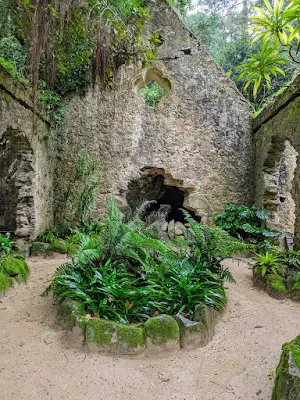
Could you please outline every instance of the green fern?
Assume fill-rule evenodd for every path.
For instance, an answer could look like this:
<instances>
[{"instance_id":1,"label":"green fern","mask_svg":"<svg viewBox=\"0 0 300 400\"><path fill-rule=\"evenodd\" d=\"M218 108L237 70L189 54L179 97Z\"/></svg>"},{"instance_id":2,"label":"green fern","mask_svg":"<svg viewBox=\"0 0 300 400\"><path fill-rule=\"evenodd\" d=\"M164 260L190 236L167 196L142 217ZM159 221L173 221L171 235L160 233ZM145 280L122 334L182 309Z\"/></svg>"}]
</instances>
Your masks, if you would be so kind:
<instances>
[{"instance_id":1,"label":"green fern","mask_svg":"<svg viewBox=\"0 0 300 400\"><path fill-rule=\"evenodd\" d=\"M175 250L169 244L156 239L153 221L142 220L143 210L147 209L146 203L130 218L123 217L113 197L109 202L107 215L100 224L101 228L97 234L81 235L77 253L73 257L71 263L64 265L56 271L52 281L43 294L53 293L55 300L62 301L67 298L78 300L85 307L85 311L106 318L124 322L137 322L144 321L156 312L169 314L182 313L192 318L196 304L208 305L220 310L226 302L225 290L223 286L223 280L235 281L229 271L220 265L223 256L229 256L236 248L240 248L240 243L221 230L202 226L187 214L191 226L188 242L191 247L191 255L184 249L179 248Z\"/></svg>"}]
</instances>

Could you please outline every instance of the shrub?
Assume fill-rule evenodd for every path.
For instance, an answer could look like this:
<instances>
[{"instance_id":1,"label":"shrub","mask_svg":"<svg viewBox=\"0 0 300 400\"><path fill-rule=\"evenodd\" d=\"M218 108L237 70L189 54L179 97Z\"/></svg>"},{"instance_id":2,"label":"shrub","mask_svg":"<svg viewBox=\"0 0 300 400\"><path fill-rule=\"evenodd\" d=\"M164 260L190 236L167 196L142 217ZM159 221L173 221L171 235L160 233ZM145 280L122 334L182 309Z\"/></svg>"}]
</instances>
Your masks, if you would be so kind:
<instances>
[{"instance_id":1,"label":"shrub","mask_svg":"<svg viewBox=\"0 0 300 400\"><path fill-rule=\"evenodd\" d=\"M276 241L276 239L280 236L280 232L278 232L271 230L266 227L266 223L268 216L268 211L254 207L248 207L243 205L239 206L234 204L230 204L226 206L225 210L215 217L215 221L216 225L228 232L232 236L241 240L243 240L260 248L271 248Z\"/></svg>"},{"instance_id":2,"label":"shrub","mask_svg":"<svg viewBox=\"0 0 300 400\"><path fill-rule=\"evenodd\" d=\"M46 295L52 290L55 300L75 299L80 302L86 313L126 323L131 322L143 322L157 313L175 314L182 313L186 316L192 318L196 304L211 306L220 310L226 302L225 290L223 286L224 279L234 281L229 271L222 268L220 264L222 259L229 256L244 245L219 228L210 228L199 224L186 213L186 218L190 224L188 242L191 254L187 254L186 248L171 249L171 245L158 240L155 222L149 223L140 219L141 210L127 219L123 218L113 198L109 204L108 214L100 224L100 232L96 234L82 235L79 250L73 257L71 263L64 264L56 272L50 285L45 291Z\"/></svg>"}]
</instances>

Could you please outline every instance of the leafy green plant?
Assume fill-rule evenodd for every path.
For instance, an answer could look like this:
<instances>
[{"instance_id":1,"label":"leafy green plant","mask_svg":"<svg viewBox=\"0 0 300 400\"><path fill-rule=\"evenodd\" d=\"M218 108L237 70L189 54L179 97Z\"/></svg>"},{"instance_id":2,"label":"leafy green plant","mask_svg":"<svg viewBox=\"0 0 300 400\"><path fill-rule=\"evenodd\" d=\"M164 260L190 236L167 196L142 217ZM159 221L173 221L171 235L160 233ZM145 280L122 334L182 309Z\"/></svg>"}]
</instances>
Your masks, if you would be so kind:
<instances>
[{"instance_id":1,"label":"leafy green plant","mask_svg":"<svg viewBox=\"0 0 300 400\"><path fill-rule=\"evenodd\" d=\"M62 105L62 99L60 95L49 89L47 89L47 83L42 80L39 81L38 102L38 106L39 110L47 116L51 118L58 124L61 122L63 117L67 115L67 111Z\"/></svg>"},{"instance_id":2,"label":"leafy green plant","mask_svg":"<svg viewBox=\"0 0 300 400\"><path fill-rule=\"evenodd\" d=\"M36 241L39 242L47 243L52 244L58 239L65 239L72 235L73 231L72 227L68 225L64 226L58 226L47 229L40 235L37 237Z\"/></svg>"},{"instance_id":3,"label":"leafy green plant","mask_svg":"<svg viewBox=\"0 0 300 400\"><path fill-rule=\"evenodd\" d=\"M9 254L12 250L12 244L10 240L9 234L6 235L0 234L0 253L2 253Z\"/></svg>"},{"instance_id":4,"label":"leafy green plant","mask_svg":"<svg viewBox=\"0 0 300 400\"><path fill-rule=\"evenodd\" d=\"M282 64L287 64L290 62L281 55L286 52L280 49L276 46L269 46L269 41L266 41L263 45L259 54L250 54L248 61L237 66L236 69L240 69L242 70L238 76L237 81L243 80L245 81L243 89L245 92L249 86L253 83L253 97L256 98L258 90L263 80L265 81L268 89L272 88L271 87L271 75L276 77L278 73L284 76L285 74L284 70L278 66Z\"/></svg>"},{"instance_id":5,"label":"leafy green plant","mask_svg":"<svg viewBox=\"0 0 300 400\"><path fill-rule=\"evenodd\" d=\"M283 266L283 259L278 256L278 255L268 252L264 253L266 254L257 254L256 263L254 267L254 273L257 274L261 275L262 279L267 274L273 274L278 275L278 268Z\"/></svg>"},{"instance_id":6,"label":"leafy green plant","mask_svg":"<svg viewBox=\"0 0 300 400\"><path fill-rule=\"evenodd\" d=\"M160 101L166 94L165 90L156 82L155 81L151 81L143 88L139 91L139 95L143 97L146 104L147 104L152 107L156 107L157 105Z\"/></svg>"},{"instance_id":7,"label":"leafy green plant","mask_svg":"<svg viewBox=\"0 0 300 400\"><path fill-rule=\"evenodd\" d=\"M300 4L299 0L286 1L282 0L274 0L272 5L269 0L264 0L264 7L252 7L256 14L249 18L251 25L250 30L253 36L252 44L258 40L262 40L262 47L259 55L251 55L248 61L236 67L242 69L239 79L247 78L244 88L245 91L253 82L253 94L256 98L258 88L264 80L269 89L271 86L271 73L274 77L279 73L285 75L281 64L300 63L297 59L299 47L300 33L300 25L299 20L300 8ZM284 52L289 56L289 60L281 56Z\"/></svg>"},{"instance_id":8,"label":"leafy green plant","mask_svg":"<svg viewBox=\"0 0 300 400\"><path fill-rule=\"evenodd\" d=\"M85 155L79 154L76 160L76 172L75 181L77 181L81 188L81 190L77 191L75 197L76 197L75 204L75 211L77 219L81 222L87 220L88 220L92 207L94 201L95 191L98 185L98 175L100 170L96 161L94 160L90 160Z\"/></svg>"},{"instance_id":9,"label":"leafy green plant","mask_svg":"<svg viewBox=\"0 0 300 400\"><path fill-rule=\"evenodd\" d=\"M296 16L298 7L295 7L295 3L289 2L286 6L284 0L274 0L273 7L268 0L264 0L265 7L252 7L256 14L248 19L252 23L253 35L252 43L261 38L266 42L271 38L275 45L281 44L289 44L295 38L299 39L299 34L297 30L295 31L292 25L290 25L291 20Z\"/></svg>"},{"instance_id":10,"label":"leafy green plant","mask_svg":"<svg viewBox=\"0 0 300 400\"><path fill-rule=\"evenodd\" d=\"M201 226L186 213L186 218L190 225L188 239L190 254L179 247L175 250L169 244L156 240L157 232L153 226L140 218L144 205L129 217L123 218L114 199L109 202L108 215L101 221L99 232L89 235L77 233L81 238L78 252L72 257L72 262L59 268L45 293L53 292L54 297L58 302L69 298L80 301L86 313L126 323L141 322L158 313L176 314L181 313L192 319L196 304L207 305L221 310L226 301L225 290L223 286L224 279L234 282L229 270L221 268L221 260L246 246L220 229Z\"/></svg>"},{"instance_id":11,"label":"leafy green plant","mask_svg":"<svg viewBox=\"0 0 300 400\"><path fill-rule=\"evenodd\" d=\"M215 221L216 225L228 232L232 236L245 241L256 246L260 249L271 248L281 234L266 227L266 223L268 216L268 211L254 207L249 207L241 205L230 204L226 206L225 210L215 217Z\"/></svg>"},{"instance_id":12,"label":"leafy green plant","mask_svg":"<svg viewBox=\"0 0 300 400\"><path fill-rule=\"evenodd\" d=\"M273 249L273 252L267 252L264 254L257 254L256 258L256 262L253 268L254 279L262 279L270 283L271 287L277 292L281 294L294 295L299 296L300 284L300 252L292 250L285 251Z\"/></svg>"}]
</instances>

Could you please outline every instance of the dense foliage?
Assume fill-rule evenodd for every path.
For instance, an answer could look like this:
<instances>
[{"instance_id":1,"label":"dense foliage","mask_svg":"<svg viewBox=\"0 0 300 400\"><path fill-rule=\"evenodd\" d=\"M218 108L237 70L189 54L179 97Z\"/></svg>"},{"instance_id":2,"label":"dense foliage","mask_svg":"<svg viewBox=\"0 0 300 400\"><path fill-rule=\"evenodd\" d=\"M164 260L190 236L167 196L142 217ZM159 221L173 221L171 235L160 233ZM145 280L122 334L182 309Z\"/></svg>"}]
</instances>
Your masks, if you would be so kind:
<instances>
[{"instance_id":1,"label":"dense foliage","mask_svg":"<svg viewBox=\"0 0 300 400\"><path fill-rule=\"evenodd\" d=\"M14 253L12 247L12 243L9 238L9 236L0 234L0 293L6 290L12 286L15 280L19 282L26 281L29 273L29 269L24 258Z\"/></svg>"},{"instance_id":2,"label":"dense foliage","mask_svg":"<svg viewBox=\"0 0 300 400\"><path fill-rule=\"evenodd\" d=\"M253 271L255 279L263 280L274 290L278 293L296 295L300 300L300 252L294 250L282 251L273 249L272 251L257 255L256 263L254 266Z\"/></svg>"},{"instance_id":3,"label":"dense foliage","mask_svg":"<svg viewBox=\"0 0 300 400\"><path fill-rule=\"evenodd\" d=\"M97 80L108 89L114 85L120 67L131 62L140 62L142 66L154 59L156 48L159 43L159 35L143 35L146 21L149 17L149 11L145 4L144 0L79 0L23 0L19 1L11 0L0 0L0 51L1 63L5 68L10 62L9 69L14 71L14 76L28 78L33 88L34 96L41 78L46 84L46 90L54 90L56 96L60 96L74 90L85 91L92 81L94 85ZM178 7L183 14L189 4L188 0L175 1L167 0L172 7Z\"/></svg>"},{"instance_id":4,"label":"dense foliage","mask_svg":"<svg viewBox=\"0 0 300 400\"><path fill-rule=\"evenodd\" d=\"M266 223L268 216L268 211L263 209L259 209L255 207L249 207L242 205L230 204L226 206L225 210L215 217L215 223L220 227L226 231L232 236L245 241L251 244L255 245L259 248L271 247L280 235L280 233L269 229L266 227Z\"/></svg>"},{"instance_id":5,"label":"dense foliage","mask_svg":"<svg viewBox=\"0 0 300 400\"><path fill-rule=\"evenodd\" d=\"M272 57L279 59L289 59L287 47L273 48L273 40L270 41L270 47L273 50L271 55L265 54L261 57L264 42L260 39L252 43L252 35L253 31L251 18L256 16L257 11L254 7L264 7L264 0L246 0L242 1L234 0L223 0L222 2L214 0L199 0L195 2L200 7L192 13L187 15L185 20L188 26L203 43L212 57L226 72L235 82L241 91L246 83L251 80L247 87L252 89L243 93L253 106L253 111L261 110L262 106L274 101L274 96L278 91L287 86L292 79L294 71L298 69L297 63L292 61L288 63L279 61L279 63L274 64ZM256 93L255 89L256 98L253 94L253 82L258 78L261 83ZM244 69L249 69L241 76L239 76ZM281 52L283 49L284 53L276 55L277 51ZM264 72L260 79L262 67ZM243 67L237 69L242 63ZM269 84L271 79L272 86Z\"/></svg>"},{"instance_id":6,"label":"dense foliage","mask_svg":"<svg viewBox=\"0 0 300 400\"><path fill-rule=\"evenodd\" d=\"M253 95L256 97L258 89L263 82L269 89L271 86L271 76L276 77L278 73L285 75L285 71L281 68L283 63L290 64L293 62L299 64L298 56L300 35L300 26L299 22L300 12L300 5L299 0L283 1L285 0L275 0L271 2L268 0L263 0L263 7L252 7L255 14L249 18L250 24L250 30L252 34L252 43L260 41L262 46L261 51L258 57L251 55L247 62L239 66L242 70L240 75L240 79L244 78L245 84L244 91L253 83Z\"/></svg>"},{"instance_id":7,"label":"dense foliage","mask_svg":"<svg viewBox=\"0 0 300 400\"><path fill-rule=\"evenodd\" d=\"M224 279L234 281L229 271L221 266L221 260L244 247L240 242L232 238L225 232L218 228L211 228L199 224L186 213L186 217L190 225L187 240L182 247L163 242L157 239L159 223L143 221L140 217L141 209L130 218L123 218L114 200L109 203L109 211L105 219L100 224L100 232L96 234L82 235L78 252L72 257L72 262L61 266L57 271L46 293L52 291L56 300L73 299L80 301L85 312L97 316L123 322L141 322L158 313L174 314L181 313L191 318L196 304L208 305L221 310L226 300L223 284Z\"/></svg>"}]
</instances>

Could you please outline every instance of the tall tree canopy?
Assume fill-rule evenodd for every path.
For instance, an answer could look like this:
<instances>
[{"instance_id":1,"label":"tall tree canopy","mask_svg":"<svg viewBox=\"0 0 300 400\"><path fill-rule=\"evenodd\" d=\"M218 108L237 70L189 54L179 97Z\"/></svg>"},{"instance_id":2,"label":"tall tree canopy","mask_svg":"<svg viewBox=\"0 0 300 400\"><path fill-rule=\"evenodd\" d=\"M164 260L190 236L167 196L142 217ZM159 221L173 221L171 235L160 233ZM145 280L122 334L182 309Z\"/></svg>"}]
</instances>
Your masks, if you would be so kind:
<instances>
[{"instance_id":1,"label":"tall tree canopy","mask_svg":"<svg viewBox=\"0 0 300 400\"><path fill-rule=\"evenodd\" d=\"M194 0L194 5L196 12L190 13L186 18L186 23L206 47L211 56L215 59L235 82L240 90L246 87L247 91L243 93L251 102L254 108L260 108L262 104L269 101L270 97L289 82L294 72L297 68L296 62L287 62L282 60L287 58L288 49L279 47L278 52L270 51L269 46L266 47L263 40L257 40L253 42L253 18L255 18L259 9L265 7L265 0L225 0L221 1L213 0ZM256 64L264 65L264 68L271 67L273 79L273 84L271 87L269 77L260 79L254 84L259 74L260 67L255 69ZM280 67L280 72L276 68ZM248 90L252 88L251 92Z\"/></svg>"}]
</instances>

